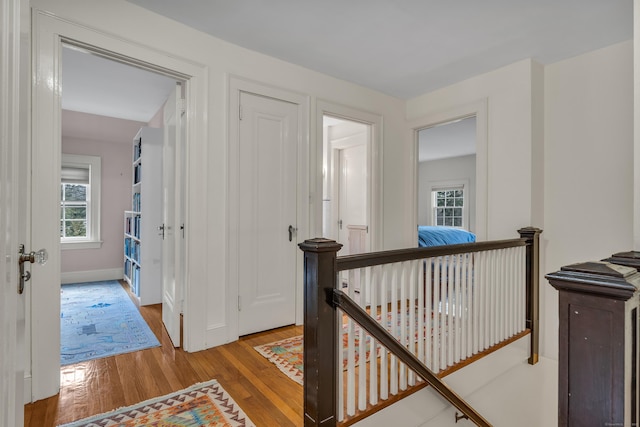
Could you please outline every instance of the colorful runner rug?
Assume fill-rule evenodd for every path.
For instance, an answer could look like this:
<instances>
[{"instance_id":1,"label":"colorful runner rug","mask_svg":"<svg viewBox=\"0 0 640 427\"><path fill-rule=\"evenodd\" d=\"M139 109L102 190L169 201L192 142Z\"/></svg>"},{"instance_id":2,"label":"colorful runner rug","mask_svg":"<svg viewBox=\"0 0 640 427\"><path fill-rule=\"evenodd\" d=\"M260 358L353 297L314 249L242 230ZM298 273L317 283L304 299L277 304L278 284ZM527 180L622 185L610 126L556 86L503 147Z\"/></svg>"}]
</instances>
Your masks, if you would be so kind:
<instances>
[{"instance_id":1,"label":"colorful runner rug","mask_svg":"<svg viewBox=\"0 0 640 427\"><path fill-rule=\"evenodd\" d=\"M205 427L256 427L235 402L216 380L194 385L187 389L146 401L138 404L63 425L58 427L100 427L113 426L123 427L146 426Z\"/></svg>"}]
</instances>

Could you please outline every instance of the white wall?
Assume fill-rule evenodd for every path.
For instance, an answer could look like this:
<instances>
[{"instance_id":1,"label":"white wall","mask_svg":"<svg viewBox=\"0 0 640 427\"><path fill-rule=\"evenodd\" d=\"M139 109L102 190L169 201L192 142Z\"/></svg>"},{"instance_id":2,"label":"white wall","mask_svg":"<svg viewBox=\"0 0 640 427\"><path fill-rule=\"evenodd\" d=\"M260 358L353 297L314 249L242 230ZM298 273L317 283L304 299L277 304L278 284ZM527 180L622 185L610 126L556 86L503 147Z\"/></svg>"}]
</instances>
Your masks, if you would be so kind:
<instances>
[{"instance_id":1,"label":"white wall","mask_svg":"<svg viewBox=\"0 0 640 427\"><path fill-rule=\"evenodd\" d=\"M487 201L487 215L486 234L488 239L518 238L516 230L529 225L540 226L533 223L532 190L532 147L534 139L534 118L533 113L537 100L533 95L533 91L542 91L539 79L535 78L541 71L539 65L530 60L524 60L422 96L407 101L407 119L413 121L425 116L443 113L483 100L487 101L488 117L487 121L488 153L487 176L477 178L486 180L488 191L486 195L477 194L478 198L485 197ZM414 170L411 165L407 165L406 171ZM408 201L410 196L405 195Z\"/></svg>"},{"instance_id":2,"label":"white wall","mask_svg":"<svg viewBox=\"0 0 640 427\"><path fill-rule=\"evenodd\" d=\"M476 155L469 155L443 159L420 162L418 169L418 225L432 225L431 210L431 188L435 183L443 181L457 181L464 180L468 181L469 185L465 190L467 193L467 210L469 217L469 225L468 229L473 232L475 231L475 223L476 187L475 183L476 175Z\"/></svg>"},{"instance_id":3,"label":"white wall","mask_svg":"<svg viewBox=\"0 0 640 427\"><path fill-rule=\"evenodd\" d=\"M547 66L545 70L544 229L542 236L544 262L541 266L541 273L550 273L565 265L578 262L600 260L616 252L631 250L633 243L633 43L628 41ZM557 330L558 318L557 293L543 277L541 281L541 319L543 331L542 354L557 359Z\"/></svg>"},{"instance_id":4,"label":"white wall","mask_svg":"<svg viewBox=\"0 0 640 427\"><path fill-rule=\"evenodd\" d=\"M384 220L383 243L385 247L398 247L404 244L402 236L394 230L403 227L405 200L399 188L406 187L405 177L402 172L405 165L403 142L404 130L403 101L224 42L121 0L107 2L97 1L34 0L31 5L74 23L111 35L115 38L148 47L205 67L207 96L205 121L207 128L206 157L201 163L203 170L198 172L206 181L203 186L207 192L201 196L206 202L203 216L207 223L195 225L206 243L197 250L210 261L205 267L208 283L195 283L191 285L206 287L200 300L207 313L193 315L203 319L200 326L207 332L190 335L196 349L220 344L235 337L225 336L225 331L237 317L235 307L226 307L228 270L227 241L228 225L227 208L228 164L228 76L233 75L307 95L310 100L311 117L315 117L316 101L320 99L384 116L383 140L384 164ZM311 120L309 136L310 174L316 173L316 120ZM316 183L310 181L311 213L315 212L321 196L314 193ZM301 235L300 239L315 236ZM315 223L311 217L309 224Z\"/></svg>"}]
</instances>

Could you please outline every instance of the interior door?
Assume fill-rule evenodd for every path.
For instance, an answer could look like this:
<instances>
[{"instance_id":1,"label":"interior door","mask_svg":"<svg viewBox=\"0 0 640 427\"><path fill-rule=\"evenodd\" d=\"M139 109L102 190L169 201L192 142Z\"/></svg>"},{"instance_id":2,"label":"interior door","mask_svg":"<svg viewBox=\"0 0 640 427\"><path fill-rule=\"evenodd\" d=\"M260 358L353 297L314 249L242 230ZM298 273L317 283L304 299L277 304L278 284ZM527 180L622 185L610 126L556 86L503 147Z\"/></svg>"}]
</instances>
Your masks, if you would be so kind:
<instances>
[{"instance_id":1,"label":"interior door","mask_svg":"<svg viewBox=\"0 0 640 427\"><path fill-rule=\"evenodd\" d=\"M18 294L18 246L21 240L25 238L26 228L19 218L23 217L25 212L18 209L24 207L27 195L26 179L28 167L26 156L21 156L19 150L26 138L26 107L21 108L21 90L30 80L26 77L30 73L21 72L21 60L28 57L28 53L20 50L20 19L25 13L19 0L5 1L0 9L0 45L4 46L0 51L0 67L3 71L0 81L0 208L2 212L0 216L0 259L4 260L0 265L0 397L0 426L23 426L23 405L25 330L25 293Z\"/></svg>"},{"instance_id":2,"label":"interior door","mask_svg":"<svg viewBox=\"0 0 640 427\"><path fill-rule=\"evenodd\" d=\"M162 208L163 212L162 269L162 316L163 322L174 347L179 347L181 335L180 317L182 309L183 292L182 269L182 256L184 241L183 237L182 206L183 145L182 132L182 107L181 86L177 85L165 104L164 111L163 175L163 187Z\"/></svg>"},{"instance_id":3,"label":"interior door","mask_svg":"<svg viewBox=\"0 0 640 427\"><path fill-rule=\"evenodd\" d=\"M240 163L239 178L239 194L240 200L238 241L239 263L239 334L243 335L295 323L295 298L297 239L296 235L298 126L297 105L284 101L248 93L240 92L239 152Z\"/></svg>"},{"instance_id":4,"label":"interior door","mask_svg":"<svg viewBox=\"0 0 640 427\"><path fill-rule=\"evenodd\" d=\"M367 226L367 203L366 144L358 145L338 150L338 193L338 206L339 226L338 228L339 242L344 245L339 255L347 255L351 253L349 242L349 226Z\"/></svg>"}]
</instances>

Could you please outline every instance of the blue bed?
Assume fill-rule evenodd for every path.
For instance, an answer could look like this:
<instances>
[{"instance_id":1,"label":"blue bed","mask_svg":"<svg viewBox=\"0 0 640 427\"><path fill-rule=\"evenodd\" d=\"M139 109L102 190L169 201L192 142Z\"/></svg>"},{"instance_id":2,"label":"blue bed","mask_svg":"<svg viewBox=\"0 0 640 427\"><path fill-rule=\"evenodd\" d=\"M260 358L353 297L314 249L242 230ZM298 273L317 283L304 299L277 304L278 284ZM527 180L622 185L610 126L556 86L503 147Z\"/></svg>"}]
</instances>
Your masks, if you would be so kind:
<instances>
[{"instance_id":1,"label":"blue bed","mask_svg":"<svg viewBox=\"0 0 640 427\"><path fill-rule=\"evenodd\" d=\"M419 247L425 247L467 243L471 243L476 241L476 235L463 229L443 226L418 226L418 241Z\"/></svg>"}]
</instances>

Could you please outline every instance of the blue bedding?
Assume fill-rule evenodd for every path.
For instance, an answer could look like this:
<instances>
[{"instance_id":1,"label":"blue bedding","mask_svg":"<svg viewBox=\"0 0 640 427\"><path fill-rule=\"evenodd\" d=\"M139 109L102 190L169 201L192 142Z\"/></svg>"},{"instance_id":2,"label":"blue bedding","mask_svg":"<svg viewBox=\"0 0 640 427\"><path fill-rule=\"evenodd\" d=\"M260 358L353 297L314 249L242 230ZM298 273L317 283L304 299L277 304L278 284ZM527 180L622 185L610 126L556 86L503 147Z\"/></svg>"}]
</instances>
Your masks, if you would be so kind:
<instances>
[{"instance_id":1,"label":"blue bedding","mask_svg":"<svg viewBox=\"0 0 640 427\"><path fill-rule=\"evenodd\" d=\"M467 243L471 243L476 241L476 235L463 229L443 226L418 226L418 239L419 247L425 247Z\"/></svg>"}]
</instances>

